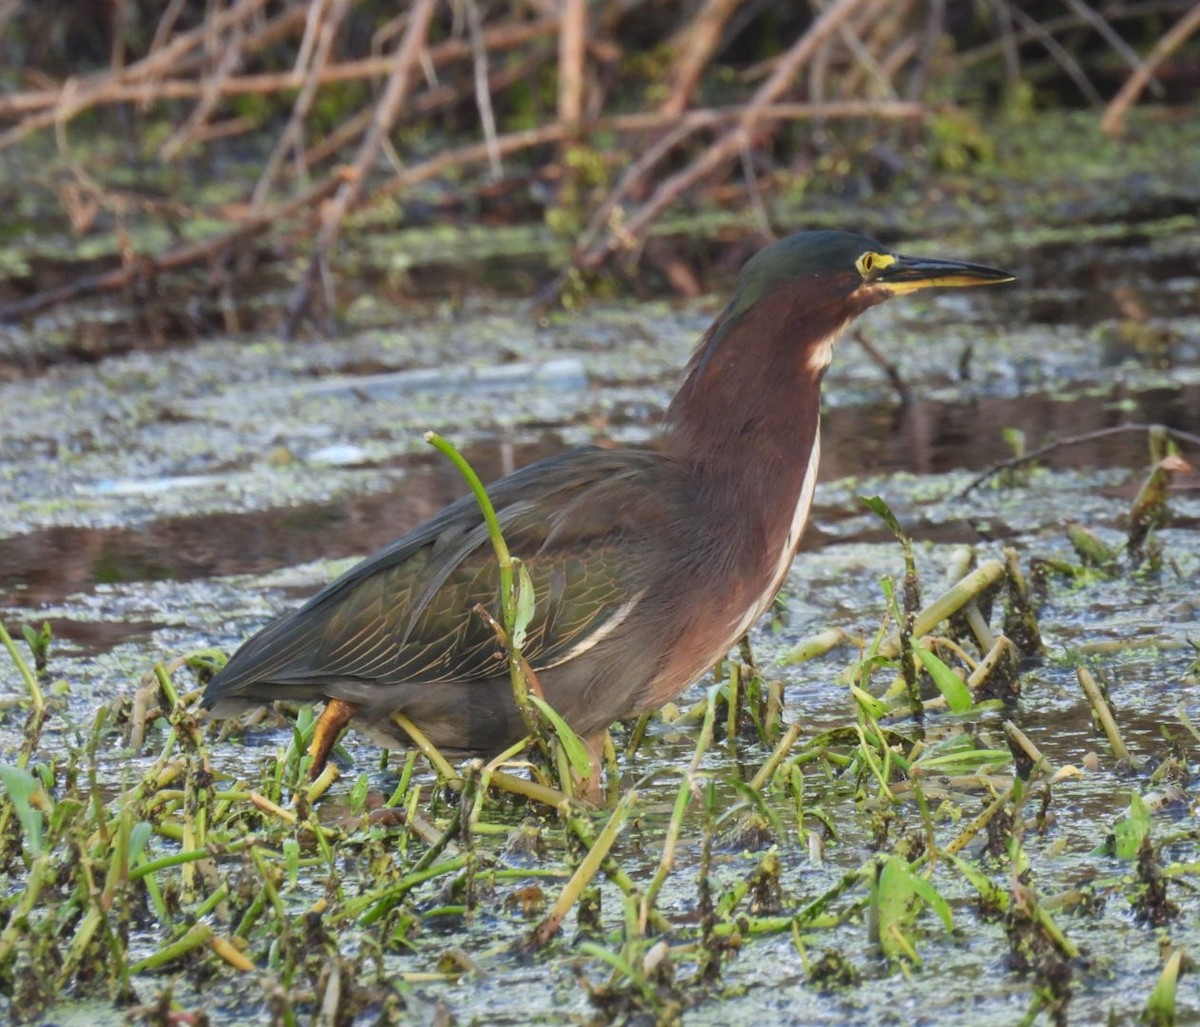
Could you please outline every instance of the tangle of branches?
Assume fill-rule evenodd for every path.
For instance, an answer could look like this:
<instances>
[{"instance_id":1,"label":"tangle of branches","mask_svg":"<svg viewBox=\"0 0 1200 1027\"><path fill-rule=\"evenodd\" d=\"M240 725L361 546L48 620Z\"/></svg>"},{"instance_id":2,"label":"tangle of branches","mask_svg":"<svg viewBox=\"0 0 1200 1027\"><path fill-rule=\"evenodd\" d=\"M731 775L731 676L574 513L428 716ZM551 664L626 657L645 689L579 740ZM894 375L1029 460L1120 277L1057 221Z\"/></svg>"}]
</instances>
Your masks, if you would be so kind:
<instances>
[{"instance_id":1,"label":"tangle of branches","mask_svg":"<svg viewBox=\"0 0 1200 1027\"><path fill-rule=\"evenodd\" d=\"M15 319L84 295L127 287L140 279L195 265L228 277L246 251L273 237L308 246L307 265L288 312L292 325L319 299L348 213L376 204L412 205L433 193L469 210L507 183L536 181L579 216L571 225L574 268L586 271L637 253L663 212L710 189L735 185L753 211L796 149L796 135L816 138L832 123L915 127L960 95L1001 97L1032 77L1053 80L1068 102L1094 105L1105 132L1120 133L1128 106L1150 88L1200 26L1200 8L1187 0L1103 4L1066 0L1053 17L1035 17L1015 0L813 0L811 6L724 0L675 5L609 0L410 0L399 5L338 0L173 0L164 4L117 0L110 3L0 4L0 131L0 162L52 142L66 175L55 182L58 202L77 234L101 220L197 218L221 226L208 234L146 251L129 242L104 267L0 305L0 319ZM246 177L209 206L140 194L85 157L79 140L97 133L114 135L144 161L203 174L234 163Z\"/></svg>"}]
</instances>

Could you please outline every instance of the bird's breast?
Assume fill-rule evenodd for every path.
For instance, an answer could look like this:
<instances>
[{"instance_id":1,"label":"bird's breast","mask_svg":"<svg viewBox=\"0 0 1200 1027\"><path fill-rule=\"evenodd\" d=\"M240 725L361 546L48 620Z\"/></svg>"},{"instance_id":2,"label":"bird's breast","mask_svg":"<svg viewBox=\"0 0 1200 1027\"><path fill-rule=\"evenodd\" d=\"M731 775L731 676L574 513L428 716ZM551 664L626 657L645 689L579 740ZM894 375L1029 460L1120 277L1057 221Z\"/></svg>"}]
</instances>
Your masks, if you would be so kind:
<instances>
[{"instance_id":1,"label":"bird's breast","mask_svg":"<svg viewBox=\"0 0 1200 1027\"><path fill-rule=\"evenodd\" d=\"M782 586L792 564L806 525L814 496L820 457L820 435L818 430L814 437L811 452L799 493L786 532L782 533L783 543L776 553L774 566L758 577L762 584L757 596L732 627L730 646L742 637L771 604Z\"/></svg>"},{"instance_id":2,"label":"bird's breast","mask_svg":"<svg viewBox=\"0 0 1200 1027\"><path fill-rule=\"evenodd\" d=\"M707 602L696 603L698 612L681 635L652 690L658 706L698 679L723 658L770 606L787 576L805 528L813 500L820 455L818 430L799 488L782 486L792 496L790 512L784 507L776 517L767 517L762 530L766 533L765 545L749 546L743 556L744 564L732 563L727 573L731 580L710 582L706 586Z\"/></svg>"}]
</instances>

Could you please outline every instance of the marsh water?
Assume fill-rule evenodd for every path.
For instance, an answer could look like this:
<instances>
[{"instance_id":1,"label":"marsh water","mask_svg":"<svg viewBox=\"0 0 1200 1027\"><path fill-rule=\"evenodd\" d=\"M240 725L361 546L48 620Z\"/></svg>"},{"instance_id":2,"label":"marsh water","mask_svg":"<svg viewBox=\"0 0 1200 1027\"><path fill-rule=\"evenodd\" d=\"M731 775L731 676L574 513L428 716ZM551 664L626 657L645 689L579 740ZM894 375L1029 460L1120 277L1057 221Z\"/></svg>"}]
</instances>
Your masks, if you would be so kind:
<instances>
[{"instance_id":1,"label":"marsh water","mask_svg":"<svg viewBox=\"0 0 1200 1027\"><path fill-rule=\"evenodd\" d=\"M648 442L694 342L721 306L719 296L686 303L595 303L577 312L537 318L518 300L425 301L395 310L383 326L349 328L339 337L288 343L266 336L113 354L88 363L53 362L0 383L0 617L11 627L49 622L54 636L49 668L67 724L89 724L94 708L134 689L154 662L213 645L228 651L268 619L308 595L350 561L396 538L463 492L459 476L421 441L431 428L459 444L485 479L580 441ZM1154 422L1181 433L1185 457L1200 453L1200 222L1190 194L1163 214L1070 248L1017 228L904 248L1003 265L1017 273L1015 285L894 300L861 320L862 335L893 364L907 387L903 399L852 334L840 342L826 383L821 482L809 531L776 610L751 635L760 666L785 685L785 719L814 734L853 722L853 702L838 676L857 654L845 649L796 666L779 661L799 639L831 626L869 638L886 616L879 578L904 573L899 547L857 497L883 495L912 537L927 593L937 592L960 545L986 559L1013 545L1022 560L1076 561L1064 527L1074 521L1119 546L1132 498L1150 466L1146 431L1100 431ZM1075 680L1079 653L1105 680L1130 749L1152 769L1173 737L1196 758L1179 713L1200 724L1200 471L1176 476L1158 572L1049 582L1040 615L1049 656L1026 669L1016 721L1056 766L1090 767L1056 789L1050 828L1026 843L1038 854L1039 886L1053 893L1086 886L1098 875L1092 851L1127 809L1130 792L1159 786L1114 765ZM1030 978L1007 967L1004 932L951 883L956 932L930 929L921 941L922 966L901 972L870 949L863 922L852 918L814 938L751 937L725 959L719 989L684 1012L685 1023L1014 1024L1029 1006ZM603 968L580 962L569 942L534 962L514 957L508 944L529 925L498 909L446 927L444 936L387 956L416 1022L585 1023L598 1015L576 973L600 980ZM1118 886L1104 904L1064 916L1068 933L1085 951L1074 970L1071 1023L1131 1022L1156 982L1165 939L1200 957L1200 907L1194 874L1171 893L1182 914L1164 929L1136 922ZM643 780L637 822L617 850L632 875L652 873L660 832L679 785L671 770L690 759L695 729L662 721L622 770L625 784ZM785 909L802 906L864 860L872 843L852 794L829 783L821 798L840 829L818 861L796 836L778 839ZM1154 814L1164 862L1195 863L1199 852L1195 799L1168 801ZM217 1022L270 1022L261 1000L175 978L176 997L207 1005ZM834 990L809 980L797 948L851 952L862 981ZM661 905L682 915L694 907L699 841L686 834ZM214 751L233 775L287 741L283 724ZM1024 449L1080 434L1092 437L969 489L978 473ZM370 743L355 741L353 766L385 793L390 780ZM733 846L718 853L717 878L742 876L758 856ZM56 1009L54 1023L92 1023L115 1012L86 1002ZM766 753L712 750L703 766L719 776L729 760L755 765ZM1183 978L1178 1023L1200 1023L1195 976ZM452 948L470 953L471 973L438 976L438 955ZM105 758L115 777L147 756L115 749ZM15 749L20 718L0 722L0 749ZM45 747L72 745L68 727L46 734ZM0 680L14 699L20 683L6 662ZM1119 880L1130 868L1109 859L1103 875ZM706 680L678 701L681 708L703 697ZM301 881L291 899L299 909L310 899ZM136 982L151 994L162 978Z\"/></svg>"}]
</instances>

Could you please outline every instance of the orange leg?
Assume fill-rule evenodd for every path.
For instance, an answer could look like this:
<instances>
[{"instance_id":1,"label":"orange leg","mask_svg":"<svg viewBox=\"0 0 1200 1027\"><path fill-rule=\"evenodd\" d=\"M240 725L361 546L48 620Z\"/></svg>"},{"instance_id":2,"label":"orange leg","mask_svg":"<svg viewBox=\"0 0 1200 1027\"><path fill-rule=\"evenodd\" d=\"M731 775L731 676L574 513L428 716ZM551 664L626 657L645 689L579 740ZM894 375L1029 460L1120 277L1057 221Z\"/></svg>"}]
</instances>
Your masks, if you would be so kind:
<instances>
[{"instance_id":1,"label":"orange leg","mask_svg":"<svg viewBox=\"0 0 1200 1027\"><path fill-rule=\"evenodd\" d=\"M312 759L310 770L310 779L316 779L324 768L331 751L343 729L347 726L357 711L357 707L353 704L333 697L328 701L317 721L308 751Z\"/></svg>"}]
</instances>

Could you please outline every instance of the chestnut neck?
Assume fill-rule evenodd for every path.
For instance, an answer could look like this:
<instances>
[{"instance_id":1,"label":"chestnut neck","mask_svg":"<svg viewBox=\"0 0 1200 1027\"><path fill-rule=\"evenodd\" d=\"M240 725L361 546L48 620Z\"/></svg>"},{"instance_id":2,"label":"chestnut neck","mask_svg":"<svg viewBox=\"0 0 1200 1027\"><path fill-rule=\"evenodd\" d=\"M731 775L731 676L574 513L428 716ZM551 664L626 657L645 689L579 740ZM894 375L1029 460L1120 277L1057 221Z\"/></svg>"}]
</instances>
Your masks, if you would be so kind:
<instances>
[{"instance_id":1,"label":"chestnut neck","mask_svg":"<svg viewBox=\"0 0 1200 1027\"><path fill-rule=\"evenodd\" d=\"M856 311L849 310L845 298L809 278L782 282L749 303L740 293L706 333L689 362L684 382L667 411L664 443L667 453L689 466L696 488L692 513L710 544L696 547L693 556L706 561L714 577L732 571L748 576L744 582L750 591L767 588L777 574L782 552L795 547L811 500L816 463L813 457L819 442L820 388L834 340Z\"/></svg>"},{"instance_id":2,"label":"chestnut neck","mask_svg":"<svg viewBox=\"0 0 1200 1027\"><path fill-rule=\"evenodd\" d=\"M820 388L833 343L854 313L843 296L821 287L818 279L796 279L781 284L749 303L739 294L706 332L689 362L683 384L665 413L667 451L691 465L699 475L772 478L785 466L801 482L819 426ZM785 483L777 479L766 483L777 489Z\"/></svg>"}]
</instances>

